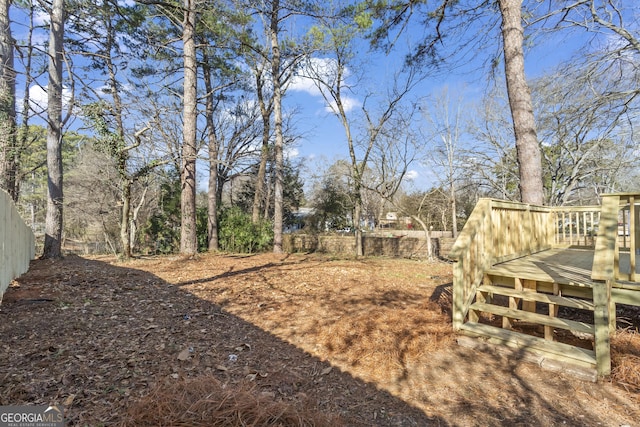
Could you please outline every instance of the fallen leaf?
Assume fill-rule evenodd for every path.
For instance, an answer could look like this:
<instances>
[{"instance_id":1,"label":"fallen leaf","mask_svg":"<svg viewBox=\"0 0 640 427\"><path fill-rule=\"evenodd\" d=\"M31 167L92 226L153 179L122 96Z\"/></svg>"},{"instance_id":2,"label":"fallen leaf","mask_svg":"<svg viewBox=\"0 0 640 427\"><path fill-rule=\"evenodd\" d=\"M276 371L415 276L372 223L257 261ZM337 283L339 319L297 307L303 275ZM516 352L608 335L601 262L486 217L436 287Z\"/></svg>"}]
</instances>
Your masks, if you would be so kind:
<instances>
[{"instance_id":1,"label":"fallen leaf","mask_svg":"<svg viewBox=\"0 0 640 427\"><path fill-rule=\"evenodd\" d=\"M190 353L189 348L185 348L177 355L178 360L185 361L190 358Z\"/></svg>"},{"instance_id":2,"label":"fallen leaf","mask_svg":"<svg viewBox=\"0 0 640 427\"><path fill-rule=\"evenodd\" d=\"M70 394L63 402L63 406L67 407L71 406L76 396L76 394Z\"/></svg>"}]
</instances>

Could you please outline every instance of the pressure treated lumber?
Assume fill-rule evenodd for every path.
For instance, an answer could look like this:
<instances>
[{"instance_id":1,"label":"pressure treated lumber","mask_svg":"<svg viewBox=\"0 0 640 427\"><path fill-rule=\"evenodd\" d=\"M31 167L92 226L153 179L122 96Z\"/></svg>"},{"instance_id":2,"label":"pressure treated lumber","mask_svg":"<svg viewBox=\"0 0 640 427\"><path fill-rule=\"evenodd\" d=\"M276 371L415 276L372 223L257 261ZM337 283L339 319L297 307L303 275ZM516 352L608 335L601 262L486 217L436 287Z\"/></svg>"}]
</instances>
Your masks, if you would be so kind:
<instances>
[{"instance_id":1,"label":"pressure treated lumber","mask_svg":"<svg viewBox=\"0 0 640 427\"><path fill-rule=\"evenodd\" d=\"M508 317L508 318L521 320L537 324L551 326L557 328L564 329L576 332L590 334L595 334L595 329L593 324L565 319L551 317L547 315L520 310L516 310L506 307L490 304L476 302L470 306L470 310L475 310L487 313Z\"/></svg>"},{"instance_id":2,"label":"pressure treated lumber","mask_svg":"<svg viewBox=\"0 0 640 427\"><path fill-rule=\"evenodd\" d=\"M529 350L534 350L551 354L558 359L568 362L578 363L582 363L582 366L591 366L595 367L596 363L595 351L557 342L551 342L541 338L518 332L503 329L489 325L477 323L465 323L460 330L464 333L471 336L487 338L490 342L507 345L513 348L519 348Z\"/></svg>"},{"instance_id":3,"label":"pressure treated lumber","mask_svg":"<svg viewBox=\"0 0 640 427\"><path fill-rule=\"evenodd\" d=\"M520 291L513 289L500 286L490 285L483 285L477 290L481 292L489 292L495 294L544 303L555 304L567 307L594 311L594 305L591 301L541 293L534 293L527 291Z\"/></svg>"}]
</instances>

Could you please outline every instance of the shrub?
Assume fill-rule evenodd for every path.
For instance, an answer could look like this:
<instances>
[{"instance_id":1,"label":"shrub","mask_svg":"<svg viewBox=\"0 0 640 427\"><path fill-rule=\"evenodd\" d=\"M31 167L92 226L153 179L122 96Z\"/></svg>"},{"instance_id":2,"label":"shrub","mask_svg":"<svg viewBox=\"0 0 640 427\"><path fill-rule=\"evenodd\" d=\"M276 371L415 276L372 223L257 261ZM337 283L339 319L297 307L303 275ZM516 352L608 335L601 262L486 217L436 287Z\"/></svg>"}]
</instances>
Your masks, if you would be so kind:
<instances>
[{"instance_id":1,"label":"shrub","mask_svg":"<svg viewBox=\"0 0 640 427\"><path fill-rule=\"evenodd\" d=\"M273 241L273 233L271 221L262 221L257 224L253 224L251 220L251 216L238 207L233 207L222 210L219 216L219 244L221 249L225 251L239 253L253 253L267 250L271 245Z\"/></svg>"}]
</instances>

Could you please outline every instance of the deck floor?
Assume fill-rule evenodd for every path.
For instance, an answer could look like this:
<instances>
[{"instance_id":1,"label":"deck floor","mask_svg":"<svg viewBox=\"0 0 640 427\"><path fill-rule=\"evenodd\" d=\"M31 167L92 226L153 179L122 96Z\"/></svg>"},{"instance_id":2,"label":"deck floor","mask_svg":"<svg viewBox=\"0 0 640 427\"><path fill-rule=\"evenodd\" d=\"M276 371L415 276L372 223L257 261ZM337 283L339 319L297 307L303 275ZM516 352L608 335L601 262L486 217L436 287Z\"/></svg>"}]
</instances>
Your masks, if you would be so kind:
<instances>
[{"instance_id":1,"label":"deck floor","mask_svg":"<svg viewBox=\"0 0 640 427\"><path fill-rule=\"evenodd\" d=\"M593 263L594 251L590 249L560 248L555 248L531 255L494 265L488 273L509 277L516 277L528 280L535 280L541 282L590 286L594 283L591 279L591 271ZM620 271L629 272L629 253L620 252ZM640 274L640 265L635 268Z\"/></svg>"}]
</instances>

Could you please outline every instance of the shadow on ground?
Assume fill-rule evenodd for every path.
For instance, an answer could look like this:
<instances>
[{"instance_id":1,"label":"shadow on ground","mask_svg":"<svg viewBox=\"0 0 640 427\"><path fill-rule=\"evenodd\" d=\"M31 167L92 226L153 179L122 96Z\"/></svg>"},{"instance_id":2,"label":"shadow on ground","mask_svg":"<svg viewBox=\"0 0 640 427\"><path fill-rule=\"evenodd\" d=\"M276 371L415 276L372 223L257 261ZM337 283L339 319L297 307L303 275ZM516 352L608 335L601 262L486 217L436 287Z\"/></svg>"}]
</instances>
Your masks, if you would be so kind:
<instances>
[{"instance_id":1,"label":"shadow on ground","mask_svg":"<svg viewBox=\"0 0 640 427\"><path fill-rule=\"evenodd\" d=\"M211 393L230 390L250 391L253 396L339 417L346 426L511 425L632 425L640 416L637 407L638 396L606 383L586 383L521 362L518 358L457 347L450 323L451 292L450 275L441 266L402 260L333 260L303 255L264 255L247 257L205 255L196 260L161 258L135 261L124 265L71 256L60 262L38 261L8 292L0 309L0 404L48 404L56 402L68 405L70 425L113 425L123 420L126 412L147 395L163 389L182 394L201 386L212 377Z\"/></svg>"},{"instance_id":2,"label":"shadow on ground","mask_svg":"<svg viewBox=\"0 0 640 427\"><path fill-rule=\"evenodd\" d=\"M127 408L157 385L209 376L216 378L225 389L236 387L250 390L261 398L285 402L340 417L346 425L414 426L447 424L443 420L433 417L379 389L352 376L225 311L220 306L197 298L147 272L73 256L61 261L34 261L30 271L7 291L0 313L0 336L4 337L0 351L0 405L63 403L68 407L68 425L110 425L121 422Z\"/></svg>"}]
</instances>

